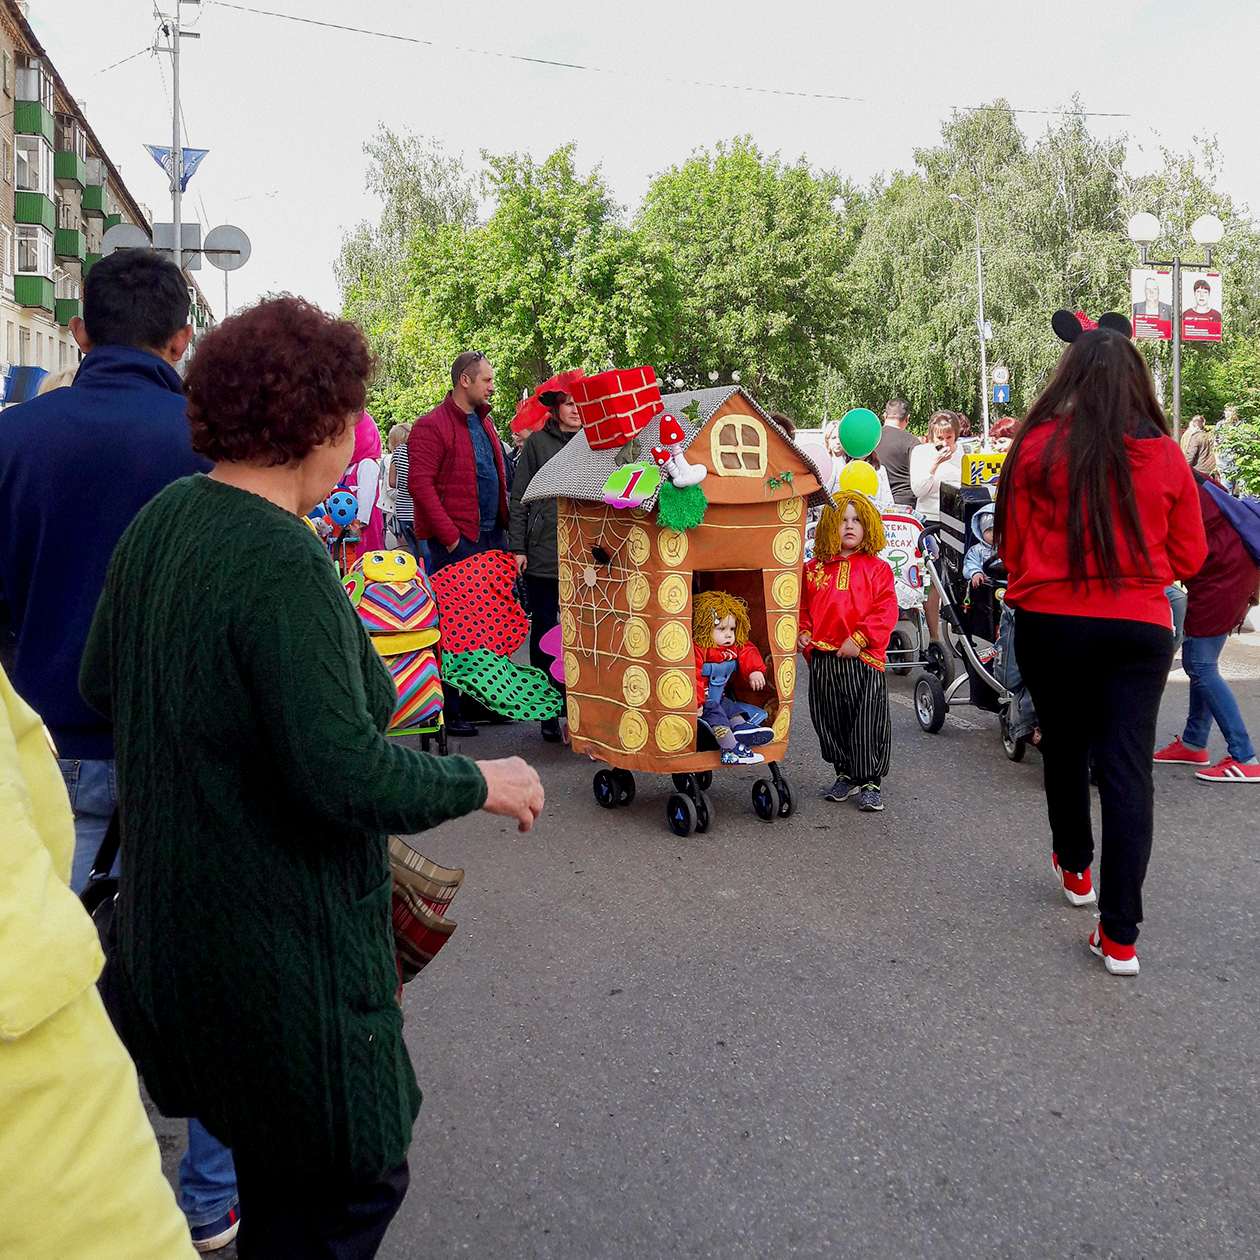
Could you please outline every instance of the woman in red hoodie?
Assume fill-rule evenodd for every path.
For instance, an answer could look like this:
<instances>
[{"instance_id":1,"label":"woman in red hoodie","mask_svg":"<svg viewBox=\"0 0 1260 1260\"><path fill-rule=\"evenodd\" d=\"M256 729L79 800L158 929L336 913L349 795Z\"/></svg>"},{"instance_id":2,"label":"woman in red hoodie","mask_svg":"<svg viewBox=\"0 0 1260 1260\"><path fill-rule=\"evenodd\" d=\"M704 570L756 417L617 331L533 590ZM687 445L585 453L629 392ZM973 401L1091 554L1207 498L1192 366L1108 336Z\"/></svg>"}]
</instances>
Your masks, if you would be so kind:
<instances>
[{"instance_id":1,"label":"woman in red hoodie","mask_svg":"<svg viewBox=\"0 0 1260 1260\"><path fill-rule=\"evenodd\" d=\"M1100 923L1088 941L1112 974L1137 975L1135 945L1142 916L1141 895L1153 834L1153 756L1159 705L1174 651L1167 585L1195 575L1207 553L1195 482L1157 401L1148 370L1129 340L1106 327L1079 334L1064 353L1053 379L1032 407L1005 462L997 502L997 546L1011 575L1006 599L1016 610L1016 656L1039 715L1054 871L1072 905L1095 902L1090 870L1094 848L1090 817L1089 770L1092 755L1102 808Z\"/></svg>"}]
</instances>

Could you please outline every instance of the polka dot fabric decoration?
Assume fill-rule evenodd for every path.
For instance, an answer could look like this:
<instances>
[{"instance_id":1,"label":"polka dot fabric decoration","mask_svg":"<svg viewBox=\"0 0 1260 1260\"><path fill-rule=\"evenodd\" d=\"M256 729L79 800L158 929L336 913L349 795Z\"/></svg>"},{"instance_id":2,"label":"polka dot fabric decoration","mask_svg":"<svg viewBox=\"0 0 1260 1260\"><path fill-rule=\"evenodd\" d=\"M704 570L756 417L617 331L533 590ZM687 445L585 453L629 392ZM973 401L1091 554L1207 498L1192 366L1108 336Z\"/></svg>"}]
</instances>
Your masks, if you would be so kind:
<instances>
[{"instance_id":1,"label":"polka dot fabric decoration","mask_svg":"<svg viewBox=\"0 0 1260 1260\"><path fill-rule=\"evenodd\" d=\"M443 653L442 680L473 697L495 713L517 720L538 721L559 716L562 710L561 695L551 686L542 670L519 665L489 650L479 649L451 655Z\"/></svg>"},{"instance_id":2,"label":"polka dot fabric decoration","mask_svg":"<svg viewBox=\"0 0 1260 1260\"><path fill-rule=\"evenodd\" d=\"M503 551L490 551L442 568L431 577L431 584L440 609L443 651L456 654L483 649L502 656L510 655L524 642L529 632L529 621L513 594L516 577L515 560Z\"/></svg>"}]
</instances>

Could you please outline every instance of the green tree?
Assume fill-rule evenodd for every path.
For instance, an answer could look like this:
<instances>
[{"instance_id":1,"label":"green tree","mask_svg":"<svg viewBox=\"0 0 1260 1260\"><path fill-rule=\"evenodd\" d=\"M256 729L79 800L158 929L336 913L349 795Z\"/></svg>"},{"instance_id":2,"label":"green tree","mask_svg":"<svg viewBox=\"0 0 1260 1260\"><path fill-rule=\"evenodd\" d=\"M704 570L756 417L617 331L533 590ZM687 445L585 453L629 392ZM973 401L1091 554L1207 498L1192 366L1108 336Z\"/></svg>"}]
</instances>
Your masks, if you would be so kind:
<instances>
[{"instance_id":1,"label":"green tree","mask_svg":"<svg viewBox=\"0 0 1260 1260\"><path fill-rule=\"evenodd\" d=\"M851 252L860 196L834 174L813 172L803 159L786 166L776 155L764 156L748 136L700 153L654 179L635 224L646 243L671 261L680 293L680 322L676 353L663 364L667 374L702 382L710 371L740 371L743 384L768 405L794 411L802 421L821 417L820 376L837 355L845 323L844 267Z\"/></svg>"}]
</instances>

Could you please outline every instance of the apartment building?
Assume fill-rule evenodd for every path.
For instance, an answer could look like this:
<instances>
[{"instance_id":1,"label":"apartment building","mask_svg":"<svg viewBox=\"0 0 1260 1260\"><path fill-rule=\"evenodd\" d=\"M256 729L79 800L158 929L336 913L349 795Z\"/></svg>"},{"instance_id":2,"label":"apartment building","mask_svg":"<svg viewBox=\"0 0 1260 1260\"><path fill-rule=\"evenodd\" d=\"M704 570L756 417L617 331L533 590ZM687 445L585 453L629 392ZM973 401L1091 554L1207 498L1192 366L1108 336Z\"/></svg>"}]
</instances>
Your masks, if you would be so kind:
<instances>
[{"instance_id":1,"label":"apartment building","mask_svg":"<svg viewBox=\"0 0 1260 1260\"><path fill-rule=\"evenodd\" d=\"M128 222L153 235L148 216L128 191L118 171L30 27L22 0L0 0L0 363L6 383L14 378L13 367L30 366L52 372L77 365L81 355L68 329L71 318L82 313L82 281L101 254L102 233L118 222ZM190 283L194 323L207 328L213 321L208 306L195 283Z\"/></svg>"}]
</instances>

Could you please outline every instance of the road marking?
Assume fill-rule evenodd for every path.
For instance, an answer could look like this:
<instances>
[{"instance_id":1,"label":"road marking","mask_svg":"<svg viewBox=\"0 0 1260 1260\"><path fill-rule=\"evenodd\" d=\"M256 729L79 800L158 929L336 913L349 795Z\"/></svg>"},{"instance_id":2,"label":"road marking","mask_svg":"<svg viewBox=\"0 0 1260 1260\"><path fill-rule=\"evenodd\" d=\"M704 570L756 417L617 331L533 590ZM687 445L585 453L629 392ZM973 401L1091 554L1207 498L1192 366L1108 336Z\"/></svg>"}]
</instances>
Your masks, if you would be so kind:
<instances>
[{"instance_id":1,"label":"road marking","mask_svg":"<svg viewBox=\"0 0 1260 1260\"><path fill-rule=\"evenodd\" d=\"M964 730L982 731L987 728L983 725L957 716L951 711L946 714L946 721ZM896 693L889 693L889 701L907 708L914 710L914 703L910 697Z\"/></svg>"}]
</instances>

